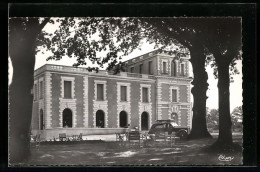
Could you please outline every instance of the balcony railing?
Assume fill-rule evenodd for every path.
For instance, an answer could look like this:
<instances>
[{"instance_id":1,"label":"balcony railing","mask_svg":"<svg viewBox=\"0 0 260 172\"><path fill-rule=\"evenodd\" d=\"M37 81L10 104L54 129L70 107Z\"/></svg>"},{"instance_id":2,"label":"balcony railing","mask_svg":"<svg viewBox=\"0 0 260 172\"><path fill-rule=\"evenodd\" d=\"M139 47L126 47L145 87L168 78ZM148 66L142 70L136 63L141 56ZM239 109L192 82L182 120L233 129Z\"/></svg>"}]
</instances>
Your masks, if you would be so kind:
<instances>
[{"instance_id":1,"label":"balcony railing","mask_svg":"<svg viewBox=\"0 0 260 172\"><path fill-rule=\"evenodd\" d=\"M94 71L90 72L85 68L78 68L67 66L65 66L53 65L48 64L38 69L34 72L37 73L37 74L43 72L45 70L59 71L68 72L84 73L88 74L103 75L111 75L116 76L129 77L138 78L151 79L155 79L154 75L141 74L137 73L119 72L121 73L113 74L115 73L111 71L99 70L98 72Z\"/></svg>"}]
</instances>

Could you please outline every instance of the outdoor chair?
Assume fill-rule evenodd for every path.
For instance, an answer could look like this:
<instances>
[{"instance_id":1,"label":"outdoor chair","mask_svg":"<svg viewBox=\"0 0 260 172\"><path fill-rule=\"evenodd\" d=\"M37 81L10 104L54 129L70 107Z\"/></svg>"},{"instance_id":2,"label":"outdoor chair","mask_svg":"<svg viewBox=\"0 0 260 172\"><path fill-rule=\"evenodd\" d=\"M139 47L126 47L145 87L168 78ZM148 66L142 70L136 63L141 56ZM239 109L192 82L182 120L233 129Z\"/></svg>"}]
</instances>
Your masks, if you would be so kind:
<instances>
[{"instance_id":1,"label":"outdoor chair","mask_svg":"<svg viewBox=\"0 0 260 172\"><path fill-rule=\"evenodd\" d=\"M66 141L67 139L66 133L60 133L59 136L59 140L62 141Z\"/></svg>"},{"instance_id":2,"label":"outdoor chair","mask_svg":"<svg viewBox=\"0 0 260 172\"><path fill-rule=\"evenodd\" d=\"M131 143L136 143L136 141L139 145L140 148L141 146L141 141L140 132L138 131L130 131L128 134L128 144L130 147Z\"/></svg>"},{"instance_id":3,"label":"outdoor chair","mask_svg":"<svg viewBox=\"0 0 260 172\"><path fill-rule=\"evenodd\" d=\"M37 148L39 149L40 145L40 137L41 135L40 134L36 134L36 136L32 136L31 142L31 146L33 146L33 145Z\"/></svg>"},{"instance_id":4,"label":"outdoor chair","mask_svg":"<svg viewBox=\"0 0 260 172\"><path fill-rule=\"evenodd\" d=\"M147 140L149 136L148 133L149 132L143 132L145 133L140 133L141 140Z\"/></svg>"},{"instance_id":5,"label":"outdoor chair","mask_svg":"<svg viewBox=\"0 0 260 172\"><path fill-rule=\"evenodd\" d=\"M168 132L164 132L166 133L155 133L154 142L154 146L155 146L159 145L157 144L166 146L170 145L171 148L175 143L175 138L174 134L168 134Z\"/></svg>"},{"instance_id":6,"label":"outdoor chair","mask_svg":"<svg viewBox=\"0 0 260 172\"><path fill-rule=\"evenodd\" d=\"M116 141L124 142L122 141L124 141L125 133L115 133L116 135Z\"/></svg>"},{"instance_id":7,"label":"outdoor chair","mask_svg":"<svg viewBox=\"0 0 260 172\"><path fill-rule=\"evenodd\" d=\"M82 138L83 134L81 132L77 137L76 141L77 140L78 141L82 141L84 139Z\"/></svg>"},{"instance_id":8,"label":"outdoor chair","mask_svg":"<svg viewBox=\"0 0 260 172\"><path fill-rule=\"evenodd\" d=\"M72 141L77 141L78 137L78 135L73 135L72 137Z\"/></svg>"}]
</instances>

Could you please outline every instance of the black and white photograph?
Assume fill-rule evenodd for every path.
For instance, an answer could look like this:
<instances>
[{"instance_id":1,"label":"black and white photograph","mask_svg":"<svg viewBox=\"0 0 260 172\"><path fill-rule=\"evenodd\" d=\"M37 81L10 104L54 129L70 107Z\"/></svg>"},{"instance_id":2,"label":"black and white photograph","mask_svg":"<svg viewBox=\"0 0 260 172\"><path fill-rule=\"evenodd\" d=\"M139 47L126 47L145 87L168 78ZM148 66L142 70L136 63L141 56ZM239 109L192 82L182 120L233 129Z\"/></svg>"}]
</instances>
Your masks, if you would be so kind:
<instances>
[{"instance_id":1,"label":"black and white photograph","mask_svg":"<svg viewBox=\"0 0 260 172\"><path fill-rule=\"evenodd\" d=\"M107 16L92 16L76 17L72 15L63 17L11 16L8 20L8 111L8 166L28 167L57 166L179 166L243 166L244 133L243 102L243 63L244 57L242 37L243 16L202 16L198 17L176 16L161 17L151 16L147 17Z\"/></svg>"}]
</instances>

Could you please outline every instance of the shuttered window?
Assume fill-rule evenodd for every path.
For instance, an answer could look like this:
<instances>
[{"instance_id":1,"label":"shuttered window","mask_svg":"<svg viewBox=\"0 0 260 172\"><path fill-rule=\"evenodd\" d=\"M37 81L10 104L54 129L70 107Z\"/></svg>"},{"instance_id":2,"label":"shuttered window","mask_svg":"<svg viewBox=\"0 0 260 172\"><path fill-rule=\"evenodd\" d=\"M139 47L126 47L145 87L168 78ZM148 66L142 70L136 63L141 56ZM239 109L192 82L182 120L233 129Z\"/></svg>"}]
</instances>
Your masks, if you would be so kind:
<instances>
[{"instance_id":1,"label":"shuttered window","mask_svg":"<svg viewBox=\"0 0 260 172\"><path fill-rule=\"evenodd\" d=\"M72 98L72 93L71 95L72 90L71 92L72 88L71 90L72 86L72 81L64 81L64 98Z\"/></svg>"},{"instance_id":2,"label":"shuttered window","mask_svg":"<svg viewBox=\"0 0 260 172\"><path fill-rule=\"evenodd\" d=\"M181 64L181 76L184 76L184 64Z\"/></svg>"},{"instance_id":3,"label":"shuttered window","mask_svg":"<svg viewBox=\"0 0 260 172\"><path fill-rule=\"evenodd\" d=\"M177 90L176 89L172 89L172 102L177 102Z\"/></svg>"},{"instance_id":4,"label":"shuttered window","mask_svg":"<svg viewBox=\"0 0 260 172\"><path fill-rule=\"evenodd\" d=\"M97 100L104 100L104 85L102 84L97 84Z\"/></svg>"},{"instance_id":5,"label":"shuttered window","mask_svg":"<svg viewBox=\"0 0 260 172\"><path fill-rule=\"evenodd\" d=\"M139 67L139 73L142 74L143 72L143 64L140 64Z\"/></svg>"},{"instance_id":6,"label":"shuttered window","mask_svg":"<svg viewBox=\"0 0 260 172\"><path fill-rule=\"evenodd\" d=\"M166 62L163 62L163 73L166 74L167 73L166 70Z\"/></svg>"},{"instance_id":7,"label":"shuttered window","mask_svg":"<svg viewBox=\"0 0 260 172\"><path fill-rule=\"evenodd\" d=\"M142 89L142 101L145 102L149 102L148 99L148 88L144 87Z\"/></svg>"},{"instance_id":8,"label":"shuttered window","mask_svg":"<svg viewBox=\"0 0 260 172\"><path fill-rule=\"evenodd\" d=\"M127 87L125 86L121 86L121 101L127 101Z\"/></svg>"},{"instance_id":9,"label":"shuttered window","mask_svg":"<svg viewBox=\"0 0 260 172\"><path fill-rule=\"evenodd\" d=\"M130 73L134 73L134 67L131 67L130 69Z\"/></svg>"}]
</instances>

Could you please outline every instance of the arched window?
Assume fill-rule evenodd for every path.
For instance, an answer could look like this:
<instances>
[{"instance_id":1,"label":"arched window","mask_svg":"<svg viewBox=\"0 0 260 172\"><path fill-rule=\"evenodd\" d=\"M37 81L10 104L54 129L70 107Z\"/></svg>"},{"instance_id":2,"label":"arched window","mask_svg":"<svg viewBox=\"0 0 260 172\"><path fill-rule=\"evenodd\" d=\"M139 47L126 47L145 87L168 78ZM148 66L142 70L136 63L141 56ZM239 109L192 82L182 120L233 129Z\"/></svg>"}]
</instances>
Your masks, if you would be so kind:
<instances>
[{"instance_id":1,"label":"arched window","mask_svg":"<svg viewBox=\"0 0 260 172\"><path fill-rule=\"evenodd\" d=\"M104 124L105 120L104 122L104 116L105 116L103 111L102 110L98 110L96 113L96 127L100 128L104 128Z\"/></svg>"},{"instance_id":2,"label":"arched window","mask_svg":"<svg viewBox=\"0 0 260 172\"><path fill-rule=\"evenodd\" d=\"M128 126L127 113L125 111L121 111L119 115L119 125L120 127L124 127L124 128Z\"/></svg>"},{"instance_id":3,"label":"arched window","mask_svg":"<svg viewBox=\"0 0 260 172\"><path fill-rule=\"evenodd\" d=\"M149 117L147 112L143 112L141 115L141 130L148 130L149 129L148 126L148 119Z\"/></svg>"},{"instance_id":4,"label":"arched window","mask_svg":"<svg viewBox=\"0 0 260 172\"><path fill-rule=\"evenodd\" d=\"M171 76L176 76L176 63L173 59L171 67Z\"/></svg>"},{"instance_id":5,"label":"arched window","mask_svg":"<svg viewBox=\"0 0 260 172\"><path fill-rule=\"evenodd\" d=\"M71 128L72 126L72 111L70 109L66 108L65 110L64 108L63 115L63 127L67 128Z\"/></svg>"},{"instance_id":6,"label":"arched window","mask_svg":"<svg viewBox=\"0 0 260 172\"><path fill-rule=\"evenodd\" d=\"M40 116L39 120L40 128L39 126L40 130L43 130L44 126L43 114L43 110L41 108L40 110Z\"/></svg>"}]
</instances>

